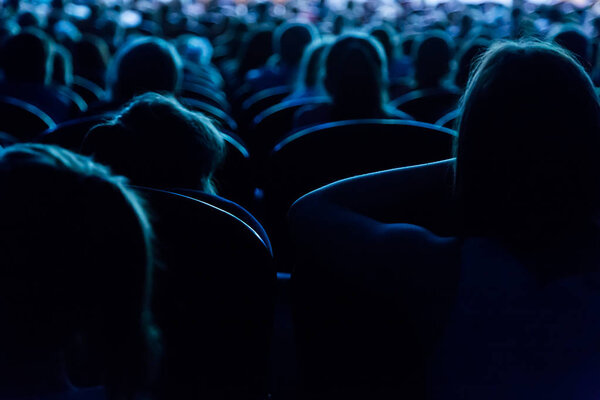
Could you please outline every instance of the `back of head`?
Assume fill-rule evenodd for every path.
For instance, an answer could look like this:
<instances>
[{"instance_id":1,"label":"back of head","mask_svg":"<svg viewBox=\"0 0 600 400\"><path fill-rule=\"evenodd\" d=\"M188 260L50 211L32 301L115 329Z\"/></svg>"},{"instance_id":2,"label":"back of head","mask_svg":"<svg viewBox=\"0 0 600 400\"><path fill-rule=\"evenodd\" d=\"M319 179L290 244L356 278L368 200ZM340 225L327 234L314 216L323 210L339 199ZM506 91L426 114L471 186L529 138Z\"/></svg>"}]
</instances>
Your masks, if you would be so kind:
<instances>
[{"instance_id":1,"label":"back of head","mask_svg":"<svg viewBox=\"0 0 600 400\"><path fill-rule=\"evenodd\" d=\"M268 27L261 27L252 31L251 31L246 34L238 56L238 63L237 74L240 79L243 79L250 70L258 68L264 65L273 53L273 48L272 44L273 40L273 35L272 28Z\"/></svg>"},{"instance_id":2,"label":"back of head","mask_svg":"<svg viewBox=\"0 0 600 400\"><path fill-rule=\"evenodd\" d=\"M110 55L108 46L104 40L94 35L86 34L78 42L74 43L72 53L74 70L76 74L86 78L90 76L90 74L97 74L101 72L105 72L108 64L108 60Z\"/></svg>"},{"instance_id":3,"label":"back of head","mask_svg":"<svg viewBox=\"0 0 600 400\"><path fill-rule=\"evenodd\" d=\"M79 335L103 355L109 392L130 391L141 378L147 347L149 290L151 283L152 254L150 241L151 233L146 214L137 196L124 186L124 180L111 176L108 170L86 158L57 147L31 144L12 146L0 151L0 209L5 211L0 219L0 316L4 324L0 336L4 345L0 351L0 370L28 367L29 364L65 349Z\"/></svg>"},{"instance_id":4,"label":"back of head","mask_svg":"<svg viewBox=\"0 0 600 400\"><path fill-rule=\"evenodd\" d=\"M182 62L174 46L162 39L154 38L140 38L133 40L120 49L116 55L109 69L108 78L108 84L113 100L126 101L139 94L147 92L160 92L170 94L174 94L179 90L182 79Z\"/></svg>"},{"instance_id":5,"label":"back of head","mask_svg":"<svg viewBox=\"0 0 600 400\"><path fill-rule=\"evenodd\" d=\"M273 39L274 43L274 48L276 52L280 56L280 60L287 65L295 66L299 64L305 49L317 36L317 31L312 25L300 23L284 23L276 29Z\"/></svg>"},{"instance_id":6,"label":"back of head","mask_svg":"<svg viewBox=\"0 0 600 400\"><path fill-rule=\"evenodd\" d=\"M387 65L384 51L379 43L365 35L359 34L349 34L340 36L326 54L325 65L325 77L324 81L325 87L333 99L334 106L338 112L354 116L354 118L361 118L362 114L368 115L382 108L386 96L387 84Z\"/></svg>"},{"instance_id":7,"label":"back of head","mask_svg":"<svg viewBox=\"0 0 600 400\"><path fill-rule=\"evenodd\" d=\"M187 34L177 37L177 48L180 55L186 60L195 63L195 64L206 65L210 64L213 52L213 48L209 40L205 38L192 35Z\"/></svg>"},{"instance_id":8,"label":"back of head","mask_svg":"<svg viewBox=\"0 0 600 400\"><path fill-rule=\"evenodd\" d=\"M45 33L36 29L27 29L16 35L8 38L4 41L0 55L1 66L8 81L46 84L50 78L52 69L51 64L51 40Z\"/></svg>"},{"instance_id":9,"label":"back of head","mask_svg":"<svg viewBox=\"0 0 600 400\"><path fill-rule=\"evenodd\" d=\"M17 22L21 28L40 28L41 24L39 18L34 13L27 11L19 14L17 18Z\"/></svg>"},{"instance_id":10,"label":"back of head","mask_svg":"<svg viewBox=\"0 0 600 400\"><path fill-rule=\"evenodd\" d=\"M470 80L463 100L458 142L456 188L464 219L464 227L466 235L492 235L512 240L535 241L556 240L588 224L598 212L600 201L600 107L592 84L584 70L572 57L556 46L534 42L494 44L484 56L476 72Z\"/></svg>"},{"instance_id":11,"label":"back of head","mask_svg":"<svg viewBox=\"0 0 600 400\"><path fill-rule=\"evenodd\" d=\"M414 55L415 69L415 80L419 87L431 87L438 86L450 70L450 65L453 55L453 50L451 38L442 31L434 31L424 35L418 43L416 43Z\"/></svg>"},{"instance_id":12,"label":"back of head","mask_svg":"<svg viewBox=\"0 0 600 400\"><path fill-rule=\"evenodd\" d=\"M225 146L223 138L208 118L184 108L176 100L152 93L136 97L112 122L93 128L88 134L83 145L83 151L94 156L95 160L108 165L115 171L128 177L135 185L163 188L188 188L214 192L213 173L223 160Z\"/></svg>"},{"instance_id":13,"label":"back of head","mask_svg":"<svg viewBox=\"0 0 600 400\"><path fill-rule=\"evenodd\" d=\"M591 56L592 50L591 42L587 35L577 26L572 25L568 25L563 27L552 36L552 40L557 44L572 53L588 72L591 68L592 64Z\"/></svg>"}]
</instances>

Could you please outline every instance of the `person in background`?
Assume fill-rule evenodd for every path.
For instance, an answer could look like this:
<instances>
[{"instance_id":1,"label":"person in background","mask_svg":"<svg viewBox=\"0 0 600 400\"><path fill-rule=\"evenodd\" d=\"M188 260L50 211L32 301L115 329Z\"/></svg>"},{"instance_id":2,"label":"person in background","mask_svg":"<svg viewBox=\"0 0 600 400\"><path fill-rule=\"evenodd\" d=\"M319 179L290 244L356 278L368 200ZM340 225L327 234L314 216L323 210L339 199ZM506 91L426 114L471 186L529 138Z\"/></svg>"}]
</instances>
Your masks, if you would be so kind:
<instances>
[{"instance_id":1,"label":"person in background","mask_svg":"<svg viewBox=\"0 0 600 400\"><path fill-rule=\"evenodd\" d=\"M318 32L314 26L302 23L284 23L275 30L273 41L273 46L277 59L274 65L266 65L256 70L250 71L246 77L246 82L250 85L252 92L258 92L271 87L282 86L291 86L297 79L300 64L304 51L318 35Z\"/></svg>"},{"instance_id":2,"label":"person in background","mask_svg":"<svg viewBox=\"0 0 600 400\"><path fill-rule=\"evenodd\" d=\"M327 122L351 119L380 118L388 118L411 119L408 115L387 107L387 63L383 49L378 42L366 35L360 34L346 34L339 37L328 50L324 59L322 83L332 100L330 104L304 106L297 111L294 123L295 127L307 126Z\"/></svg>"},{"instance_id":3,"label":"person in background","mask_svg":"<svg viewBox=\"0 0 600 400\"><path fill-rule=\"evenodd\" d=\"M209 119L200 114L188 110L175 100L155 93L148 93L137 97L124 107L112 121L92 128L86 137L82 147L83 152L92 156L96 161L110 166L114 171L127 177L136 185L167 189L179 188L199 190L216 195L216 187L213 177L215 171L223 161L225 156L225 142L220 133Z\"/></svg>"}]
</instances>

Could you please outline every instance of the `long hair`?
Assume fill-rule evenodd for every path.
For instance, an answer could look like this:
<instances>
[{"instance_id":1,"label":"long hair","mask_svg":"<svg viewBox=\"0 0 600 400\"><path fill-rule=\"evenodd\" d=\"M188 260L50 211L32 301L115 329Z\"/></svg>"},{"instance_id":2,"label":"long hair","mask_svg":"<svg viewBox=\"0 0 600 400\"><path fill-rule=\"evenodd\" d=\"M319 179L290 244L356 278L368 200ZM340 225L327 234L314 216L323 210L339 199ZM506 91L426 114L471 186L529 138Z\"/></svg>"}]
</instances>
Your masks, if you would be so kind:
<instances>
[{"instance_id":1,"label":"long hair","mask_svg":"<svg viewBox=\"0 0 600 400\"><path fill-rule=\"evenodd\" d=\"M459 135L456 151L457 157L455 187L464 235L494 236L514 241L543 242L558 240L571 232L593 226L600 204L600 108L593 85L585 71L570 55L556 46L539 42L506 42L493 45L485 55L469 81L461 106L462 113L458 126Z\"/></svg>"}]
</instances>

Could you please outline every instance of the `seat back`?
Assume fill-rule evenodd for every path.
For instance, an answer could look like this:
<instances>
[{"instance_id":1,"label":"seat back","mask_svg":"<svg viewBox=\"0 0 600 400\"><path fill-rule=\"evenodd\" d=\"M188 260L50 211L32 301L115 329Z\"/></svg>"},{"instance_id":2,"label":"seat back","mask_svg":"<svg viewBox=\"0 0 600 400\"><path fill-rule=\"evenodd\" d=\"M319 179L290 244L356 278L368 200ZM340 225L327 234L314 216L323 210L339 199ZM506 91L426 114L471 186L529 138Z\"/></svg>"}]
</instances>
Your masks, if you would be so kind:
<instances>
[{"instance_id":1,"label":"seat back","mask_svg":"<svg viewBox=\"0 0 600 400\"><path fill-rule=\"evenodd\" d=\"M104 122L110 119L110 114L101 114L77 119L65 122L58 125L53 128L46 131L40 136L39 140L43 143L57 145L75 152L80 152L83 141L86 135L91 128Z\"/></svg>"},{"instance_id":2,"label":"seat back","mask_svg":"<svg viewBox=\"0 0 600 400\"><path fill-rule=\"evenodd\" d=\"M255 179L253 166L250 159L250 153L243 141L233 133L225 132L221 132L226 144L226 155L225 160L221 167L215 172L215 179L218 192L225 197L233 200L247 207L251 207L253 202L253 196L255 185Z\"/></svg>"},{"instance_id":3,"label":"seat back","mask_svg":"<svg viewBox=\"0 0 600 400\"><path fill-rule=\"evenodd\" d=\"M276 145L270 157L268 196L278 208L287 209L295 199L312 190L337 180L361 174L410 165L414 165L451 158L455 132L448 129L421 122L397 120L350 120L319 125L296 132Z\"/></svg>"},{"instance_id":4,"label":"seat back","mask_svg":"<svg viewBox=\"0 0 600 400\"><path fill-rule=\"evenodd\" d=\"M290 206L296 199L313 190L337 180L361 174L399 167L419 164L451 158L455 132L429 124L412 121L396 120L349 120L318 125L296 132L276 145L269 159L265 189L265 205L266 213L263 221L273 241L275 256L282 263L277 267L281 270L289 269L290 249L285 217Z\"/></svg>"},{"instance_id":5,"label":"seat back","mask_svg":"<svg viewBox=\"0 0 600 400\"><path fill-rule=\"evenodd\" d=\"M181 103L192 110L202 112L215 121L220 128L230 131L235 132L237 131L237 124L225 111L212 105L196 99L190 98L180 98Z\"/></svg>"},{"instance_id":6,"label":"seat back","mask_svg":"<svg viewBox=\"0 0 600 400\"><path fill-rule=\"evenodd\" d=\"M189 397L224 398L248 398L265 394L269 346L273 320L274 295L276 280L270 252L257 233L237 217L204 201L166 191L137 187L151 207L160 261L163 266L156 277L154 311L163 336L165 360L160 389L168 398Z\"/></svg>"},{"instance_id":7,"label":"seat back","mask_svg":"<svg viewBox=\"0 0 600 400\"><path fill-rule=\"evenodd\" d=\"M223 93L214 89L210 88L198 83L184 82L181 93L182 97L190 98L204 102L222 110L225 112L229 111L230 107Z\"/></svg>"},{"instance_id":8,"label":"seat back","mask_svg":"<svg viewBox=\"0 0 600 400\"><path fill-rule=\"evenodd\" d=\"M99 86L95 83L84 78L79 76L73 76L73 82L71 88L76 93L85 101L88 106L93 104L105 98L105 91Z\"/></svg>"},{"instance_id":9,"label":"seat back","mask_svg":"<svg viewBox=\"0 0 600 400\"><path fill-rule=\"evenodd\" d=\"M455 110L449 112L436 121L435 125L436 125L451 129L455 129L455 124L460 115L460 111L459 109L455 109Z\"/></svg>"},{"instance_id":10,"label":"seat back","mask_svg":"<svg viewBox=\"0 0 600 400\"><path fill-rule=\"evenodd\" d=\"M279 86L259 91L251 95L242 104L242 108L240 114L240 123L247 129L251 127L252 122L256 116L270 107L277 104L287 97L291 93L291 89L286 86Z\"/></svg>"},{"instance_id":11,"label":"seat back","mask_svg":"<svg viewBox=\"0 0 600 400\"><path fill-rule=\"evenodd\" d=\"M435 123L441 117L456 107L461 95L459 91L447 89L426 89L424 90L415 90L404 95L391 102L391 106L399 110L406 112L418 121L431 123Z\"/></svg>"},{"instance_id":12,"label":"seat back","mask_svg":"<svg viewBox=\"0 0 600 400\"><path fill-rule=\"evenodd\" d=\"M28 141L32 140L38 135L48 129L54 128L56 124L49 116L38 108L26 102L12 97L4 96L0 96L0 131L8 134L20 141Z\"/></svg>"},{"instance_id":13,"label":"seat back","mask_svg":"<svg viewBox=\"0 0 600 400\"><path fill-rule=\"evenodd\" d=\"M302 99L285 101L270 107L256 116L253 122L253 128L246 140L251 147L253 155L258 156L266 157L274 146L293 130L294 115L299 108L308 105L329 103L328 97L317 97L312 99Z\"/></svg>"}]
</instances>

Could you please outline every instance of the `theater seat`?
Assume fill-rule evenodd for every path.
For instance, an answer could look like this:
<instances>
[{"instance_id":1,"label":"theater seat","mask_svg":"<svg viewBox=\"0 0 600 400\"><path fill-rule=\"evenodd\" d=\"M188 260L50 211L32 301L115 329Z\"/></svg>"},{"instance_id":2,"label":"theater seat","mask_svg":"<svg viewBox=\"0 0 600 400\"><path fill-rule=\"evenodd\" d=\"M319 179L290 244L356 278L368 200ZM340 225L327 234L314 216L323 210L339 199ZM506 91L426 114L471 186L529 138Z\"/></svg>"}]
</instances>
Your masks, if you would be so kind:
<instances>
[{"instance_id":1,"label":"theater seat","mask_svg":"<svg viewBox=\"0 0 600 400\"><path fill-rule=\"evenodd\" d=\"M242 108L240 118L240 124L247 128L251 127L252 122L256 116L267 109L277 104L287 97L291 92L290 88L286 86L279 86L259 91L251 95L242 104Z\"/></svg>"},{"instance_id":2,"label":"theater seat","mask_svg":"<svg viewBox=\"0 0 600 400\"><path fill-rule=\"evenodd\" d=\"M159 392L166 398L221 398L254 399L266 395L268 357L273 320L276 278L269 250L258 234L239 218L204 201L166 191L137 187L148 201L152 212L161 267L156 278L155 315L162 332L165 349L165 360Z\"/></svg>"},{"instance_id":3,"label":"theater seat","mask_svg":"<svg viewBox=\"0 0 600 400\"><path fill-rule=\"evenodd\" d=\"M230 107L223 93L212 88L208 88L202 84L185 82L182 89L181 94L182 97L198 100L211 105L224 111L229 113Z\"/></svg>"},{"instance_id":4,"label":"theater seat","mask_svg":"<svg viewBox=\"0 0 600 400\"><path fill-rule=\"evenodd\" d=\"M99 86L95 83L84 78L78 76L74 76L72 86L71 84L71 89L79 95L84 100L87 105L91 105L105 98L105 91Z\"/></svg>"},{"instance_id":5,"label":"theater seat","mask_svg":"<svg viewBox=\"0 0 600 400\"><path fill-rule=\"evenodd\" d=\"M276 257L282 259L284 265L277 267L282 270L291 268L286 265L290 250L285 221L287 210L296 199L312 190L340 179L352 176L381 170L442 160L452 157L452 148L455 135L454 131L429 124L414 121L392 120L349 120L318 125L296 132L277 144L271 153L268 165L265 189L265 207L267 211L264 222L272 239Z\"/></svg>"},{"instance_id":6,"label":"theater seat","mask_svg":"<svg viewBox=\"0 0 600 400\"><path fill-rule=\"evenodd\" d=\"M220 128L230 131L235 132L237 131L237 123L223 110L212 105L196 99L188 98L179 98L178 100L186 107L194 111L197 111L202 113L214 120Z\"/></svg>"},{"instance_id":7,"label":"theater seat","mask_svg":"<svg viewBox=\"0 0 600 400\"><path fill-rule=\"evenodd\" d=\"M93 116L85 117L65 122L58 125L53 128L46 131L40 136L39 141L46 144L52 144L57 145L75 152L80 152L83 141L87 133L91 128L104 122L110 119L111 115L109 114L102 114Z\"/></svg>"},{"instance_id":8,"label":"theater seat","mask_svg":"<svg viewBox=\"0 0 600 400\"><path fill-rule=\"evenodd\" d=\"M30 104L18 99L6 96L0 96L0 131L8 134L20 141L28 141L32 140L38 135L48 129L54 128L56 124L49 116L38 108Z\"/></svg>"},{"instance_id":9,"label":"theater seat","mask_svg":"<svg viewBox=\"0 0 600 400\"><path fill-rule=\"evenodd\" d=\"M330 101L327 97L317 97L312 99L302 99L285 101L270 107L254 118L252 131L248 134L247 140L250 144L253 154L257 156L260 155L266 157L275 144L284 138L287 134L291 133L293 128L294 116L297 110L306 105L315 105L327 103Z\"/></svg>"},{"instance_id":10,"label":"theater seat","mask_svg":"<svg viewBox=\"0 0 600 400\"><path fill-rule=\"evenodd\" d=\"M423 122L434 123L445 114L456 108L461 95L460 91L449 89L425 89L412 91L396 99L389 104L393 107L405 112L412 116L415 120Z\"/></svg>"},{"instance_id":11,"label":"theater seat","mask_svg":"<svg viewBox=\"0 0 600 400\"><path fill-rule=\"evenodd\" d=\"M455 129L455 125L456 121L460 115L460 111L459 109L455 109L455 110L449 112L436 121L435 125L438 125L447 128L451 129Z\"/></svg>"}]
</instances>

